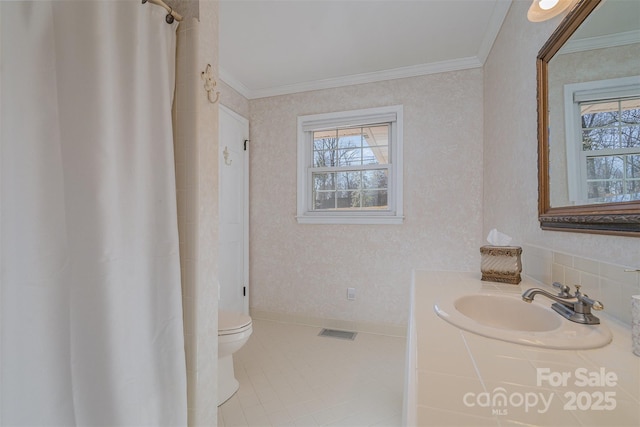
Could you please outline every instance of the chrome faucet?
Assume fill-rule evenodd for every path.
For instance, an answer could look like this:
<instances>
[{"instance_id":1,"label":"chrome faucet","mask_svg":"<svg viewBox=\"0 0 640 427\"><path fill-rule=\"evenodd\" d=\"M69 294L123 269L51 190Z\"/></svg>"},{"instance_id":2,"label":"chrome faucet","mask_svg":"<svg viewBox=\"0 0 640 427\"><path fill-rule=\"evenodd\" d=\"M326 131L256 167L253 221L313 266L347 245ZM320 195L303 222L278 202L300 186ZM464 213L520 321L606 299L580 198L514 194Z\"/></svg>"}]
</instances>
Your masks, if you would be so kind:
<instances>
[{"instance_id":1,"label":"chrome faucet","mask_svg":"<svg viewBox=\"0 0 640 427\"><path fill-rule=\"evenodd\" d=\"M536 295L540 294L554 301L551 308L558 313L569 320L578 323L592 325L599 324L600 320L591 313L591 309L598 311L604 308L601 302L591 299L587 295L580 292L581 285L576 285L576 290L575 294L571 295L569 286L554 282L552 285L560 290L559 294L555 295L539 288L531 288L525 291L522 295L522 299L526 302L531 303Z\"/></svg>"}]
</instances>

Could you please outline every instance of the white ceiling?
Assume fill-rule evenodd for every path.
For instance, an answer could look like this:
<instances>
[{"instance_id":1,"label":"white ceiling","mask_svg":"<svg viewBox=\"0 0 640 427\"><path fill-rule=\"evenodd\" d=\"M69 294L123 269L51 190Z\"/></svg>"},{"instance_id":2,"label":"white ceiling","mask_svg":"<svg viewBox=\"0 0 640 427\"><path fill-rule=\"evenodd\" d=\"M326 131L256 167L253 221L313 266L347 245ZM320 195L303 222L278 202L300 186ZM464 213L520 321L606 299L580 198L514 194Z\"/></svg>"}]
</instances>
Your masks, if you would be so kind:
<instances>
[{"instance_id":1,"label":"white ceiling","mask_svg":"<svg viewBox=\"0 0 640 427\"><path fill-rule=\"evenodd\" d=\"M219 62L221 79L250 99L296 92L462 69L482 66L511 4L511 0L220 0Z\"/></svg>"}]
</instances>

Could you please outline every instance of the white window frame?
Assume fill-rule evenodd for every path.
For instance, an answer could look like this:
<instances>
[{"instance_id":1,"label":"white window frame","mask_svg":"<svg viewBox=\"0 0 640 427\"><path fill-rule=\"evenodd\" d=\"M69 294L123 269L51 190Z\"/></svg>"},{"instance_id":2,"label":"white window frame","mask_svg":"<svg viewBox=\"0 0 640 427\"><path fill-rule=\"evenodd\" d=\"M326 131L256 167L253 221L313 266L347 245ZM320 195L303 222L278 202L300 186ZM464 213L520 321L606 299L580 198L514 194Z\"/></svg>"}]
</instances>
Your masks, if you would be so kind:
<instances>
[{"instance_id":1,"label":"white window frame","mask_svg":"<svg viewBox=\"0 0 640 427\"><path fill-rule=\"evenodd\" d=\"M403 109L402 105L393 106L311 115L299 116L297 123L298 132L297 171L297 221L301 224L402 224L403 218ZM390 122L389 159L389 168L387 195L387 210L355 210L317 211L312 209L312 183L311 172L313 165L313 131L370 125Z\"/></svg>"},{"instance_id":2,"label":"white window frame","mask_svg":"<svg viewBox=\"0 0 640 427\"><path fill-rule=\"evenodd\" d=\"M581 121L580 104L584 102L596 102L619 98L640 96L640 75L627 77L568 84L564 85L565 138L567 161L567 178L570 201L579 204L590 202L587 198L588 192L586 162L587 153L582 150ZM603 156L608 153L602 152Z\"/></svg>"}]
</instances>

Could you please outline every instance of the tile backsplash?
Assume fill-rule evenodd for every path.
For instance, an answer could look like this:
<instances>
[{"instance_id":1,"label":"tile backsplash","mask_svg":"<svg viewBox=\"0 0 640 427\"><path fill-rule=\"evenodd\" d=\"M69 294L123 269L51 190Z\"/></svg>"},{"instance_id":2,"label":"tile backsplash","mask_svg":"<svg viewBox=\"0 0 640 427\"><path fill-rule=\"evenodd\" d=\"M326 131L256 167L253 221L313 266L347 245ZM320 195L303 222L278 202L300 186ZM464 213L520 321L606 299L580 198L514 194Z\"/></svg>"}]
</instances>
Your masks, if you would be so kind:
<instances>
[{"instance_id":1,"label":"tile backsplash","mask_svg":"<svg viewBox=\"0 0 640 427\"><path fill-rule=\"evenodd\" d=\"M630 327L631 321L631 296L640 294L640 272L635 271L631 272L624 270L637 270L640 265L630 266L618 265L581 257L532 245L523 245L522 263L523 262L523 273L534 279L548 285L554 282L559 282L570 286L581 285L582 291L594 299L601 301L605 307L604 312L614 317Z\"/></svg>"}]
</instances>

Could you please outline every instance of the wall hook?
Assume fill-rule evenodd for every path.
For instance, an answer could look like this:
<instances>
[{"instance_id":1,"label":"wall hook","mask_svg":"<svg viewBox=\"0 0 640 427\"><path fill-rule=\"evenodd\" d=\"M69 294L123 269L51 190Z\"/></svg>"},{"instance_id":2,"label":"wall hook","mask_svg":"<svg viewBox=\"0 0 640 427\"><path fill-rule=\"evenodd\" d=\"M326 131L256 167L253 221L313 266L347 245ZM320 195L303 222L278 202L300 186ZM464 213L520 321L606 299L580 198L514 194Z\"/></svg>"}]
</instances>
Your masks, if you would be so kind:
<instances>
[{"instance_id":1,"label":"wall hook","mask_svg":"<svg viewBox=\"0 0 640 427\"><path fill-rule=\"evenodd\" d=\"M226 145L225 148L223 152L225 164L229 166L231 165L233 160L230 160L228 159L229 155L228 148Z\"/></svg>"},{"instance_id":2,"label":"wall hook","mask_svg":"<svg viewBox=\"0 0 640 427\"><path fill-rule=\"evenodd\" d=\"M204 82L204 87L207 92L207 96L210 103L214 104L218 102L220 94L220 91L215 91L217 84L214 78L211 65L208 63L205 69L206 70L201 73L201 77Z\"/></svg>"}]
</instances>

